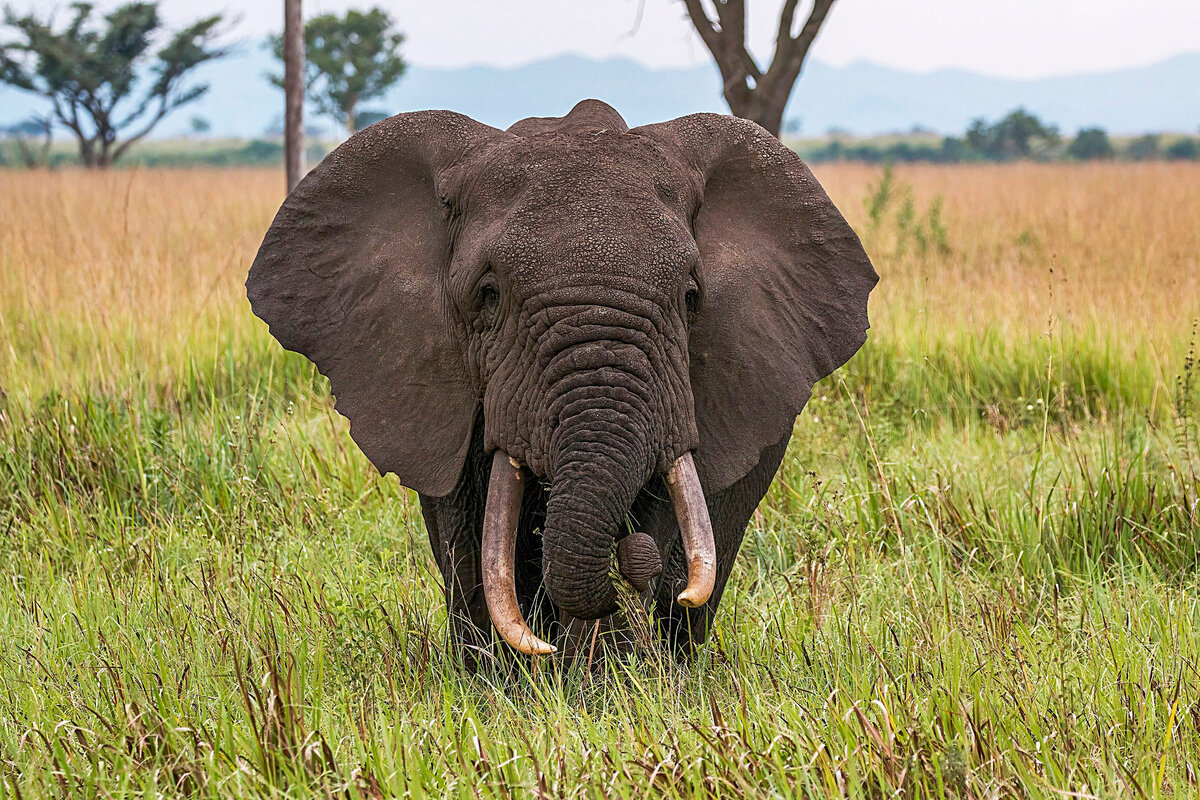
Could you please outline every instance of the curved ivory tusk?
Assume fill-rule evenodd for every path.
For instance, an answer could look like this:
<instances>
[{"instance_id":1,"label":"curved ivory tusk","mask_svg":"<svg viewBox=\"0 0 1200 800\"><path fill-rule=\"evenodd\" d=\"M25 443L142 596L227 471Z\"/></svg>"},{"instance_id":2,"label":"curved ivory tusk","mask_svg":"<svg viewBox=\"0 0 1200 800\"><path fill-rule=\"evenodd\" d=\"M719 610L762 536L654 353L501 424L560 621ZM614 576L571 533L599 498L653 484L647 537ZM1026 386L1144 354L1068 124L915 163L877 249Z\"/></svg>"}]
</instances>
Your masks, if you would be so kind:
<instances>
[{"instance_id":1,"label":"curved ivory tusk","mask_svg":"<svg viewBox=\"0 0 1200 800\"><path fill-rule=\"evenodd\" d=\"M501 450L494 453L482 531L483 586L486 603L493 624L504 640L516 650L526 655L542 655L556 652L557 648L537 637L528 627L519 607L516 595L514 566L518 520L524 489L522 467Z\"/></svg>"},{"instance_id":2,"label":"curved ivory tusk","mask_svg":"<svg viewBox=\"0 0 1200 800\"><path fill-rule=\"evenodd\" d=\"M681 533L685 555L688 561L688 584L677 598L679 604L689 608L703 605L710 597L714 589L716 576L716 553L711 523L704 495L698 477L691 452L677 458L667 475L667 484Z\"/></svg>"}]
</instances>

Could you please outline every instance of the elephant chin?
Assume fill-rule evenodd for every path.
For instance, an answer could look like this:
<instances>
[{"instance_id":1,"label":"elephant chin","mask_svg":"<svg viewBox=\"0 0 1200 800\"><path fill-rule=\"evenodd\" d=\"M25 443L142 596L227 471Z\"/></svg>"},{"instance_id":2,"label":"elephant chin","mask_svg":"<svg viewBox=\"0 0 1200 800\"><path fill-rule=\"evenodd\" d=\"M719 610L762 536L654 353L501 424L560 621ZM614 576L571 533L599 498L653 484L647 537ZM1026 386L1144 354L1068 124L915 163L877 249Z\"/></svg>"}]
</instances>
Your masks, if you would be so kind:
<instances>
[{"instance_id":1,"label":"elephant chin","mask_svg":"<svg viewBox=\"0 0 1200 800\"><path fill-rule=\"evenodd\" d=\"M609 573L609 559L617 529L597 494L606 487L613 488L613 481L595 480L589 491L577 483L588 476L571 473L556 481L548 506L543 552L543 577L550 598L564 613L580 619L595 619L616 611L615 591ZM517 651L531 655L552 654L557 648L537 637L527 626L517 602L515 584L515 546L523 483L529 473L502 451L495 451L483 531L483 586L489 613L498 632ZM716 553L707 507L690 452L677 459L666 476L688 564L688 583L676 599L684 607L702 606L712 594L716 575ZM580 536L578 531L559 527L565 522L583 525L592 535Z\"/></svg>"}]
</instances>

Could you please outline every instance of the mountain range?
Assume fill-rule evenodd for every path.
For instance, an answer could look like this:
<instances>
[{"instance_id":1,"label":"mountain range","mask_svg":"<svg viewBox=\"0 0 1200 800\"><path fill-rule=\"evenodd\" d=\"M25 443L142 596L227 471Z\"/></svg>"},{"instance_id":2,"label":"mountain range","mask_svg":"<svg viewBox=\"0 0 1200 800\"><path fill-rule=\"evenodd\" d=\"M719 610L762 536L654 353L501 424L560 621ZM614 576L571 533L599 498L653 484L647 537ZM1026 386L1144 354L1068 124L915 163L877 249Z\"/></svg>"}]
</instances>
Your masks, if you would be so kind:
<instances>
[{"instance_id":1,"label":"mountain range","mask_svg":"<svg viewBox=\"0 0 1200 800\"><path fill-rule=\"evenodd\" d=\"M838 68L813 60L798 82L786 115L804 136L817 136L835 128L852 134L869 135L921 128L944 133L960 133L976 116L994 119L1021 105L1071 135L1080 127L1097 125L1117 134L1163 131L1195 132L1200 124L1200 54L1179 55L1150 66L1108 72L1019 80L954 69L920 73L860 62ZM526 116L561 116L579 99L595 96L615 106L633 126L699 111L726 112L715 67L708 64L689 68L653 69L623 57L601 60L565 55L513 68L474 66L448 69L411 66L400 83L383 98L363 104L367 108L391 113L428 108L450 108L500 128ZM260 41L244 42L234 54L198 69L197 80L209 83L212 89L199 101L163 121L154 135L164 137L188 132L192 117L205 117L214 136L257 137L280 126L283 96L265 76L279 68ZM42 107L36 97L0 86L0 127L15 123Z\"/></svg>"}]
</instances>

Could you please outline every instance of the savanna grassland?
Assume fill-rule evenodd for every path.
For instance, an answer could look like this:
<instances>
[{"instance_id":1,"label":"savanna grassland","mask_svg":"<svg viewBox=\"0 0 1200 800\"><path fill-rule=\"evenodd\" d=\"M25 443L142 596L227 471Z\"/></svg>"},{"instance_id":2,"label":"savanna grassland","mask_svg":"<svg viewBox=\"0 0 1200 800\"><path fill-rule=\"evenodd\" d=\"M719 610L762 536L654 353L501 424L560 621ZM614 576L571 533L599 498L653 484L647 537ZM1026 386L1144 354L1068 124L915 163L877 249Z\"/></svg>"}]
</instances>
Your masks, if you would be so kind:
<instances>
[{"instance_id":1,"label":"savanna grassland","mask_svg":"<svg viewBox=\"0 0 1200 800\"><path fill-rule=\"evenodd\" d=\"M1200 791L1199 388L1194 352L1200 304L1200 164L1034 165L878 168L826 164L817 173L864 239L883 278L871 301L871 340L846 369L822 383L797 425L785 466L749 529L712 643L694 664L674 664L650 645L597 671L489 664L472 676L449 649L441 592L414 496L374 472L352 443L321 378L303 358L282 351L250 312L240 285L281 195L282 176L270 171L0 172L0 796L463 797L1189 797Z\"/></svg>"}]
</instances>

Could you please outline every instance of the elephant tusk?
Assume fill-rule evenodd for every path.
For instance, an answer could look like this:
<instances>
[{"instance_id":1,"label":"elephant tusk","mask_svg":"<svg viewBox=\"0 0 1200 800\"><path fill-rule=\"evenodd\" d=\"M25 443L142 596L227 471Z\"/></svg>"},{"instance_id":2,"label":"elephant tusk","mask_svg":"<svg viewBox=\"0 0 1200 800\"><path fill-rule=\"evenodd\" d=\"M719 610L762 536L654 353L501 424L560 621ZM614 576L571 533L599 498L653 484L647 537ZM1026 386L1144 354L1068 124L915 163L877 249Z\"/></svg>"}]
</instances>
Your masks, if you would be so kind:
<instances>
[{"instance_id":1,"label":"elephant tusk","mask_svg":"<svg viewBox=\"0 0 1200 800\"><path fill-rule=\"evenodd\" d=\"M524 471L519 463L512 459L501 449L494 454L485 511L482 536L483 582L484 595L491 620L502 638L517 651L529 655L543 655L557 652L556 647L540 639L529 629L519 607L516 595L514 566L518 520L524 489Z\"/></svg>"},{"instance_id":2,"label":"elephant tusk","mask_svg":"<svg viewBox=\"0 0 1200 800\"><path fill-rule=\"evenodd\" d=\"M685 553L688 563L688 584L676 599L680 605L692 608L701 606L709 599L714 589L716 577L716 553L712 528L707 506L690 451L678 458L667 474L667 483L681 534Z\"/></svg>"}]
</instances>

